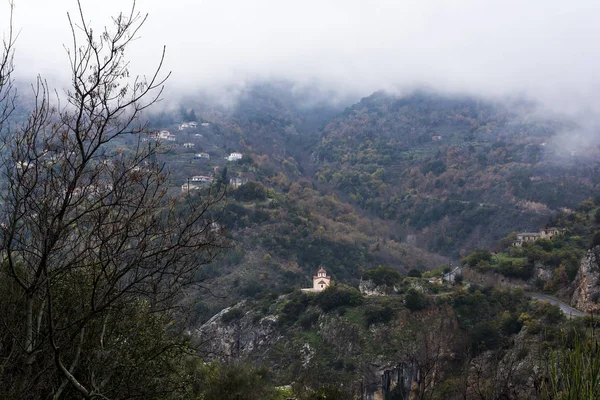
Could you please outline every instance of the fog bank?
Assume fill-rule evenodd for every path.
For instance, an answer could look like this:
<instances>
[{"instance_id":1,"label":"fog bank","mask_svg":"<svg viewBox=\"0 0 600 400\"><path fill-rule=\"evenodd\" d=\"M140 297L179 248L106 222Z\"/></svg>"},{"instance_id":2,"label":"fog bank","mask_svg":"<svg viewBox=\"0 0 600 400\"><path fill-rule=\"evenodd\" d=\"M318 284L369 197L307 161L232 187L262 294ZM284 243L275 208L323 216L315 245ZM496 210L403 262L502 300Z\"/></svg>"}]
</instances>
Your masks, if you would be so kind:
<instances>
[{"instance_id":1,"label":"fog bank","mask_svg":"<svg viewBox=\"0 0 600 400\"><path fill-rule=\"evenodd\" d=\"M326 2L314 0L207 0L199 2L145 0L138 2L138 10L149 13L147 23L129 52L132 73L149 73L157 64L163 45L168 49L165 70L172 71L168 95L174 97L200 90L226 91L254 80L285 79L304 85L320 85L324 91L364 96L378 89L400 92L423 86L444 92L458 92L486 96L528 96L555 110L586 118L600 111L596 94L600 86L600 47L596 43L600 33L600 2L589 0L562 1L552 0L514 1L434 0L330 0ZM76 2L72 0L16 0L15 27L19 30L16 65L19 76L32 76L39 73L60 81L68 81L68 60L63 46L71 43L66 12L76 13ZM82 0L82 4L87 20L99 30L109 21L109 16L127 10L129 2L121 0ZM6 32L8 6L5 1L0 7L0 29Z\"/></svg>"}]
</instances>

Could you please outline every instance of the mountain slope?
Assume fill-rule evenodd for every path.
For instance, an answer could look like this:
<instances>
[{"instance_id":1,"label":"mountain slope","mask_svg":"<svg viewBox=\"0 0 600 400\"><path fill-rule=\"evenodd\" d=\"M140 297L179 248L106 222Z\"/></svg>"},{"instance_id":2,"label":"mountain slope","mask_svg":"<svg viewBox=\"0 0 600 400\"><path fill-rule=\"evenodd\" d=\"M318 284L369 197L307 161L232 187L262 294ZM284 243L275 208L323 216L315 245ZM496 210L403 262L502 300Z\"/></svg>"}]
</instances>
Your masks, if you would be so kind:
<instances>
[{"instance_id":1,"label":"mountain slope","mask_svg":"<svg viewBox=\"0 0 600 400\"><path fill-rule=\"evenodd\" d=\"M573 207L600 189L600 164L591 155L598 154L598 148L590 148L584 158L556 154L552 139L560 132L573 127L571 122L533 119L507 105L468 98L453 98L427 93L418 92L410 96L400 98L382 93L377 93L360 101L333 120L323 129L321 141L313 152L318 162L317 179L347 195L353 204L383 219L390 219L405 227L405 235L416 234L422 246L431 251L457 256L464 249L489 245L513 230L525 230L537 228L555 211L562 207Z\"/></svg>"}]
</instances>

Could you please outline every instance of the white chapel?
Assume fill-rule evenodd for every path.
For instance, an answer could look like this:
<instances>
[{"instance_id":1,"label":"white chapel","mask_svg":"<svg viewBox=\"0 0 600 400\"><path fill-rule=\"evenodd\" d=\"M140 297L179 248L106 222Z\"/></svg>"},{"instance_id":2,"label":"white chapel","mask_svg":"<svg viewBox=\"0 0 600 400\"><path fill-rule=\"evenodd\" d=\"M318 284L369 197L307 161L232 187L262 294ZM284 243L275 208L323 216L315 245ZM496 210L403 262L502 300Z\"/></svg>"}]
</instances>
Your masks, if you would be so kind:
<instances>
[{"instance_id":1,"label":"white chapel","mask_svg":"<svg viewBox=\"0 0 600 400\"><path fill-rule=\"evenodd\" d=\"M300 289L303 291L308 292L321 292L330 285L331 281L331 277L327 275L326 270L322 268L318 270L317 275L313 276L313 288Z\"/></svg>"}]
</instances>

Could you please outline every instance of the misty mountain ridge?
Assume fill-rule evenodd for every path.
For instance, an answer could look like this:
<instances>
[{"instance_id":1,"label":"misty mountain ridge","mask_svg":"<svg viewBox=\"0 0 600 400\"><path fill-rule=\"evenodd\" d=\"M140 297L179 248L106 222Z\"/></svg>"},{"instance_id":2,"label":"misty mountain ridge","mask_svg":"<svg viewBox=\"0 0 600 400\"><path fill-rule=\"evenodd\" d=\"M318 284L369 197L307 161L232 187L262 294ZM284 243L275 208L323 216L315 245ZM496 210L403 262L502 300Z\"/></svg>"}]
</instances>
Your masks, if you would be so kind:
<instances>
[{"instance_id":1,"label":"misty mountain ridge","mask_svg":"<svg viewBox=\"0 0 600 400\"><path fill-rule=\"evenodd\" d=\"M537 230L552 215L564 208L572 208L599 189L598 146L587 146L582 150L565 149L560 144L565 132L577 131L577 123L562 117L550 118L528 99L490 100L464 95L452 95L421 88L403 96L380 90L355 102L327 102L327 92L286 81L262 81L230 90L231 100L223 103L206 94L186 98L176 107L173 102L161 104L148 115L150 128L177 131L178 124L192 118L211 125L195 136L179 131L180 137L197 144L195 148L184 151L173 148L163 159L170 169L175 188L193 174L210 175L222 162L212 161L200 170L186 159L203 150L220 159L234 151L241 151L248 160L241 165L229 165L229 175L257 181L266 187L287 195L295 182L313 187L315 199L328 194L349 207L361 217L389 227L388 236L426 251L456 258L477 247L490 246L513 230Z\"/></svg>"},{"instance_id":2,"label":"misty mountain ridge","mask_svg":"<svg viewBox=\"0 0 600 400\"><path fill-rule=\"evenodd\" d=\"M549 118L526 100L505 102L419 90L403 96L380 91L349 104L333 104L284 82L262 83L245 87L228 105L204 95L146 114L148 132L121 140L115 150L130 148L157 130L168 130L175 139L165 143L156 160L169 170L168 182L171 192L192 204L207 195L210 185L187 191L181 189L194 176L212 177L215 186L230 182L227 199L210 213L233 246L198 272L198 279L209 284L184 299L194 313L187 322L192 338L209 343L208 352L225 354L221 360L251 361L271 368L273 381L284 385L297 377L309 387L342 382L354 392L356 379L364 379L363 393L379 392L381 376L405 369L415 381L422 361L428 362L428 355L409 353L424 341L436 344L447 355L436 366L452 375L450 354L468 354L483 363L486 351L497 351L505 341L536 342L534 323L519 318L528 314L547 329L562 318L551 309L530 303L522 291L471 288L437 281L445 269L461 264L460 259L478 248L497 249L501 239L516 231L537 231L548 224L566 221L590 220L591 216L570 213L578 204L600 192L600 166L595 145L579 152L563 151L555 141L565 133L579 129L575 122L562 118ZM301 294L297 289L311 286L310 277L323 266L336 284L327 296ZM390 281L381 298L356 290L368 276ZM580 247L569 254L569 278L577 272ZM584 239L573 239L585 247L596 226L587 227ZM519 354L517 344L507 348L509 358ZM225 160L233 151L243 154L238 161ZM460 346L469 342L478 344L465 352ZM561 266L550 283L561 280ZM310 370L319 371L320 379L311 375ZM595 202L587 214L597 212ZM438 330L448 338L440 341ZM563 265L560 257L551 264ZM412 389L395 386L407 393Z\"/></svg>"},{"instance_id":3,"label":"misty mountain ridge","mask_svg":"<svg viewBox=\"0 0 600 400\"><path fill-rule=\"evenodd\" d=\"M368 165L370 169L378 166L393 170L390 183L398 177L397 171L407 171L418 164L427 172L426 162L433 162L450 151L448 161L457 174L465 165L456 152L467 152L469 166L476 169L487 168L493 170L503 166L505 172L522 177L528 174L534 184L554 169L577 169L588 163L594 164L594 157L598 152L598 146L589 146L590 140L582 141L582 148L565 149L562 143L565 135L578 129L576 122L561 117L548 119L532 102L522 99L503 102L465 96L453 96L436 93L430 90L419 90L403 97L380 91L344 108L337 106L324 107L322 100L307 108L307 90L299 97L291 83L261 84L249 85L236 101L236 105L220 111L210 107L196 109L192 101L185 106L194 109L200 119L216 123L229 147L243 145L251 151L267 156L275 169L279 168L284 154L291 155L301 168L322 169L330 162ZM444 191L461 200L468 200L467 185L452 189L446 187ZM361 158L361 151L388 155L380 158ZM544 202L555 210L564 204L547 198ZM531 201L545 200L533 193L522 200ZM576 206L585 196L568 201L568 206ZM309 173L305 178L314 179Z\"/></svg>"},{"instance_id":4,"label":"misty mountain ridge","mask_svg":"<svg viewBox=\"0 0 600 400\"><path fill-rule=\"evenodd\" d=\"M456 260L478 247L495 247L499 240L514 231L536 231L564 208L574 208L581 201L597 193L600 183L599 165L593 157L556 153L552 138L576 127L574 122L560 118L545 118L534 103L524 100L497 101L465 96L453 96L424 89L402 96L380 91L344 106L309 100L311 91L298 91L292 83L262 83L246 86L230 106L191 99L170 111L149 116L154 129L170 129L184 141L196 143L194 149L184 149L177 143L161 158L171 170L171 179L175 188L192 175L212 175L215 167L227 167L228 177L255 182L246 189L234 187L220 220L236 241L236 250L206 272L223 291L235 293L230 302L258 293L277 293L308 284L307 279L322 264L339 281L357 285L363 270L383 264L406 272L414 268L425 270ZM188 120L192 113L198 121L210 125L196 130L203 137L177 130L178 123ZM207 296L199 320L210 317L224 305ZM232 151L242 152L243 160L231 163L222 161ZM193 155L201 151L210 153L210 161L195 161ZM587 148L588 153L596 154L597 148Z\"/></svg>"}]
</instances>

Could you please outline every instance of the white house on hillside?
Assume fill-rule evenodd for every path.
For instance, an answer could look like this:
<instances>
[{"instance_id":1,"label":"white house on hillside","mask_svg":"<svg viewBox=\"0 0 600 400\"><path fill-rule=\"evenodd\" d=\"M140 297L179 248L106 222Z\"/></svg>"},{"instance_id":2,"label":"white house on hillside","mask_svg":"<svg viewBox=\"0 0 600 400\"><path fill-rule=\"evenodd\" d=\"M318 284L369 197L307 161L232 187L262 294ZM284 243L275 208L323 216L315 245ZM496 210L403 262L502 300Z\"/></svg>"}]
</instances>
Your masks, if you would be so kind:
<instances>
[{"instance_id":1,"label":"white house on hillside","mask_svg":"<svg viewBox=\"0 0 600 400\"><path fill-rule=\"evenodd\" d=\"M193 182L212 183L213 181L213 177L209 176L205 176L199 175L197 176L193 176L189 179Z\"/></svg>"},{"instance_id":2,"label":"white house on hillside","mask_svg":"<svg viewBox=\"0 0 600 400\"><path fill-rule=\"evenodd\" d=\"M157 139L171 141L175 141L177 137L167 130L162 130L159 132L148 135L153 139Z\"/></svg>"},{"instance_id":3,"label":"white house on hillside","mask_svg":"<svg viewBox=\"0 0 600 400\"><path fill-rule=\"evenodd\" d=\"M238 177L233 177L235 178L230 178L229 183L233 188L237 188L242 185L247 183L249 180L248 178Z\"/></svg>"},{"instance_id":4,"label":"white house on hillside","mask_svg":"<svg viewBox=\"0 0 600 400\"><path fill-rule=\"evenodd\" d=\"M182 193L183 192L189 192L197 190L200 190L200 186L194 184L188 183L186 183L181 186Z\"/></svg>"},{"instance_id":5,"label":"white house on hillside","mask_svg":"<svg viewBox=\"0 0 600 400\"><path fill-rule=\"evenodd\" d=\"M242 159L242 154L238 152L234 152L229 155L230 156L224 157L229 161L237 161Z\"/></svg>"},{"instance_id":6,"label":"white house on hillside","mask_svg":"<svg viewBox=\"0 0 600 400\"><path fill-rule=\"evenodd\" d=\"M189 122L185 122L179 125L178 128L180 131L185 129L192 128L196 128L197 126L197 122L191 121Z\"/></svg>"}]
</instances>

